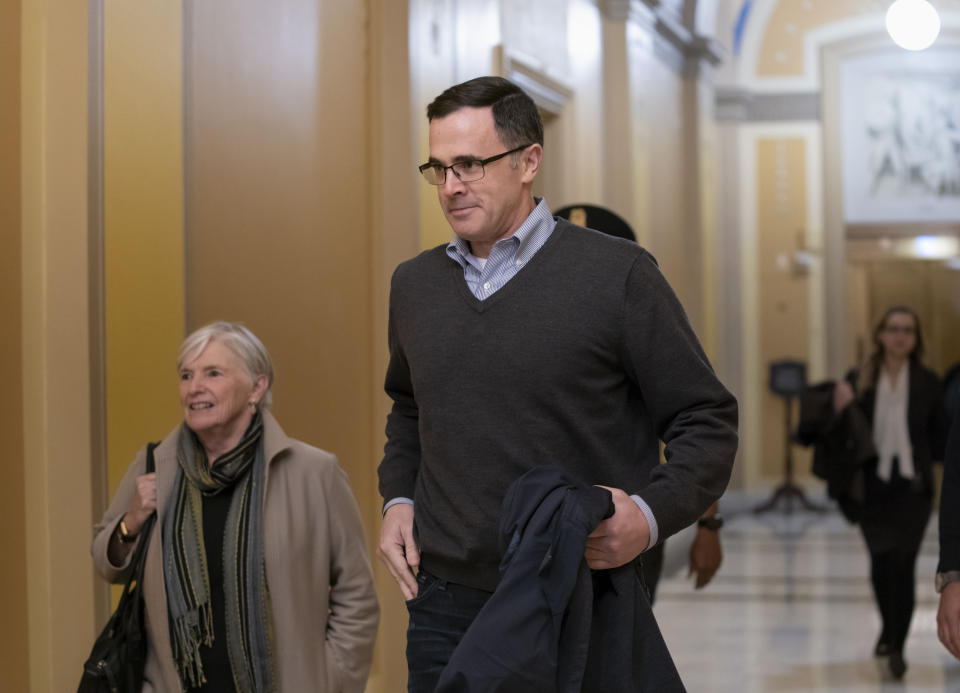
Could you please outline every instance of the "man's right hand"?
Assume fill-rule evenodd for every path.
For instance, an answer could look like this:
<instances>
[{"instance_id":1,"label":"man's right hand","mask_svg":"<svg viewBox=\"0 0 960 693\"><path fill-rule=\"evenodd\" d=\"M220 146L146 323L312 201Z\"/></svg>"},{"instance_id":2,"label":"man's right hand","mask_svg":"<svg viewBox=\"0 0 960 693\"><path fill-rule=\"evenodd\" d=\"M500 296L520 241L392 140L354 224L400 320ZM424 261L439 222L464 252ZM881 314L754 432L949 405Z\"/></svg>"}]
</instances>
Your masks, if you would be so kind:
<instances>
[{"instance_id":1,"label":"man's right hand","mask_svg":"<svg viewBox=\"0 0 960 693\"><path fill-rule=\"evenodd\" d=\"M384 515L381 530L380 541L377 551L378 556L386 565L403 592L405 599L409 600L417 597L418 587L414 571L419 566L419 552L413 538L413 505L400 503L390 507Z\"/></svg>"}]
</instances>

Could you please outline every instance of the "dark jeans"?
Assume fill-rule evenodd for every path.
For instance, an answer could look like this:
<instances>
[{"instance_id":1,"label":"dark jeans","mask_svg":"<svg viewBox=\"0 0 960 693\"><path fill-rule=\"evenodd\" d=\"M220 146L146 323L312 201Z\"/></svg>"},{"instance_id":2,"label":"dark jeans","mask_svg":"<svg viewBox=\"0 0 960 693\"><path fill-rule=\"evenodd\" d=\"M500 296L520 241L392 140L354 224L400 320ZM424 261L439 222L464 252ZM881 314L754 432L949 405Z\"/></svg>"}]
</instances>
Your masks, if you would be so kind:
<instances>
[{"instance_id":1,"label":"dark jeans","mask_svg":"<svg viewBox=\"0 0 960 693\"><path fill-rule=\"evenodd\" d=\"M492 593L442 580L421 569L417 575L418 596L407 602L409 621L407 637L408 693L433 693L443 670L466 631Z\"/></svg>"}]
</instances>

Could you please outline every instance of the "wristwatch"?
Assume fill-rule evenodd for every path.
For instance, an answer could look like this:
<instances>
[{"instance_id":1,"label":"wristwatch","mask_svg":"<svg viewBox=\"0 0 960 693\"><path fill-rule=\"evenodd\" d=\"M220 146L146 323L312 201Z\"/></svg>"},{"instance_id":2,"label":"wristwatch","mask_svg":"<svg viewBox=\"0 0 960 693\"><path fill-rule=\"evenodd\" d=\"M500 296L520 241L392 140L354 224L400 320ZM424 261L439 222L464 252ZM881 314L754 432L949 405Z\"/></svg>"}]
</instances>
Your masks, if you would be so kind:
<instances>
[{"instance_id":1,"label":"wristwatch","mask_svg":"<svg viewBox=\"0 0 960 693\"><path fill-rule=\"evenodd\" d=\"M697 523L698 527L714 531L721 529L724 525L724 521L722 517L718 515L698 519Z\"/></svg>"},{"instance_id":2,"label":"wristwatch","mask_svg":"<svg viewBox=\"0 0 960 693\"><path fill-rule=\"evenodd\" d=\"M135 541L138 535L136 534L131 534L127 529L124 519L121 520L118 526L118 537L122 543L131 543Z\"/></svg>"},{"instance_id":3,"label":"wristwatch","mask_svg":"<svg viewBox=\"0 0 960 693\"><path fill-rule=\"evenodd\" d=\"M955 571L937 572L935 578L935 588L937 593L941 593L945 586L951 583L960 581L960 570L953 570Z\"/></svg>"}]
</instances>

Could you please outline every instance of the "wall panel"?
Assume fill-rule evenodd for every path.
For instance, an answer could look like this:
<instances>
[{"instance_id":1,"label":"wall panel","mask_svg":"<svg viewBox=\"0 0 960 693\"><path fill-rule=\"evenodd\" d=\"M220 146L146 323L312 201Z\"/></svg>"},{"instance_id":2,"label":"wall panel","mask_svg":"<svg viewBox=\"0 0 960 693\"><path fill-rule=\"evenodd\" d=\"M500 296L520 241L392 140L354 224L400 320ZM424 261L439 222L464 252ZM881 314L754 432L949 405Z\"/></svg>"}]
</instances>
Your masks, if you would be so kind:
<instances>
[{"instance_id":1,"label":"wall panel","mask_svg":"<svg viewBox=\"0 0 960 693\"><path fill-rule=\"evenodd\" d=\"M776 478L782 474L784 454L783 400L767 388L769 363L776 360L791 359L809 363L810 356L807 335L809 323L808 278L794 266L794 252L805 243L807 219L806 162L805 141L801 138L760 139L757 144L757 245L759 313L762 318L760 329L760 357L753 366L757 380L762 383L760 427L763 435L759 468L764 476ZM804 473L809 469L808 459L800 450L794 450L795 470Z\"/></svg>"},{"instance_id":2,"label":"wall panel","mask_svg":"<svg viewBox=\"0 0 960 693\"><path fill-rule=\"evenodd\" d=\"M174 361L184 328L184 313L181 55L181 4L159 0L131 3L121 0L107 0L104 5L104 302L108 494L110 498L138 450L149 440L160 440L180 419Z\"/></svg>"},{"instance_id":3,"label":"wall panel","mask_svg":"<svg viewBox=\"0 0 960 693\"><path fill-rule=\"evenodd\" d=\"M269 5L248 0L206 0L185 5L185 25L187 322L189 330L214 319L242 320L264 340L276 364L275 412L289 434L337 453L356 484L364 478L371 399L369 226L365 11L361 3L318 3L307 0L284 0Z\"/></svg>"},{"instance_id":4,"label":"wall panel","mask_svg":"<svg viewBox=\"0 0 960 693\"><path fill-rule=\"evenodd\" d=\"M0 576L0 613L4 614L4 626L0 631L0 671L4 672L4 687L12 691L27 691L29 686L29 670L22 664L28 660L28 609L23 595L27 592L26 551L26 525L24 492L22 390L21 270L20 167L21 9L19 1L0 3L0 320L3 326L0 332L0 382L5 383L5 395L0 402L0 439L4 440L5 453L0 468L0 553L4 558Z\"/></svg>"},{"instance_id":5,"label":"wall panel","mask_svg":"<svg viewBox=\"0 0 960 693\"><path fill-rule=\"evenodd\" d=\"M29 665L31 690L37 693L71 690L94 635L94 577L89 555L91 502L91 451L87 201L87 79L87 4L60 0L22 0L21 61L22 346L23 382L23 452L27 589L24 597L28 610L29 660L15 664L18 671Z\"/></svg>"}]
</instances>

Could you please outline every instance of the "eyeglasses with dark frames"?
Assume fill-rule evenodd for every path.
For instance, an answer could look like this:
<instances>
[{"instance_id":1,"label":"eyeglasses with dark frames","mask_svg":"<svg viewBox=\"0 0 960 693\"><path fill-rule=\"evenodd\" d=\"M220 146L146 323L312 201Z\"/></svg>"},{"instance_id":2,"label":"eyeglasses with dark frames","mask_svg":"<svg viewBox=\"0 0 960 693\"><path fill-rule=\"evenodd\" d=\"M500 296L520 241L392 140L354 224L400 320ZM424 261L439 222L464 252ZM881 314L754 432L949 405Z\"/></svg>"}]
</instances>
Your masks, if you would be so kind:
<instances>
[{"instance_id":1,"label":"eyeglasses with dark frames","mask_svg":"<svg viewBox=\"0 0 960 693\"><path fill-rule=\"evenodd\" d=\"M916 331L915 327L911 326L891 325L886 325L882 331L891 334L915 335Z\"/></svg>"},{"instance_id":2,"label":"eyeglasses with dark frames","mask_svg":"<svg viewBox=\"0 0 960 693\"><path fill-rule=\"evenodd\" d=\"M428 183L439 186L445 183L448 168L462 182L472 182L482 179L485 174L485 166L502 158L531 146L532 142L482 160L474 159L459 161L447 166L432 162L421 164L418 169Z\"/></svg>"}]
</instances>

